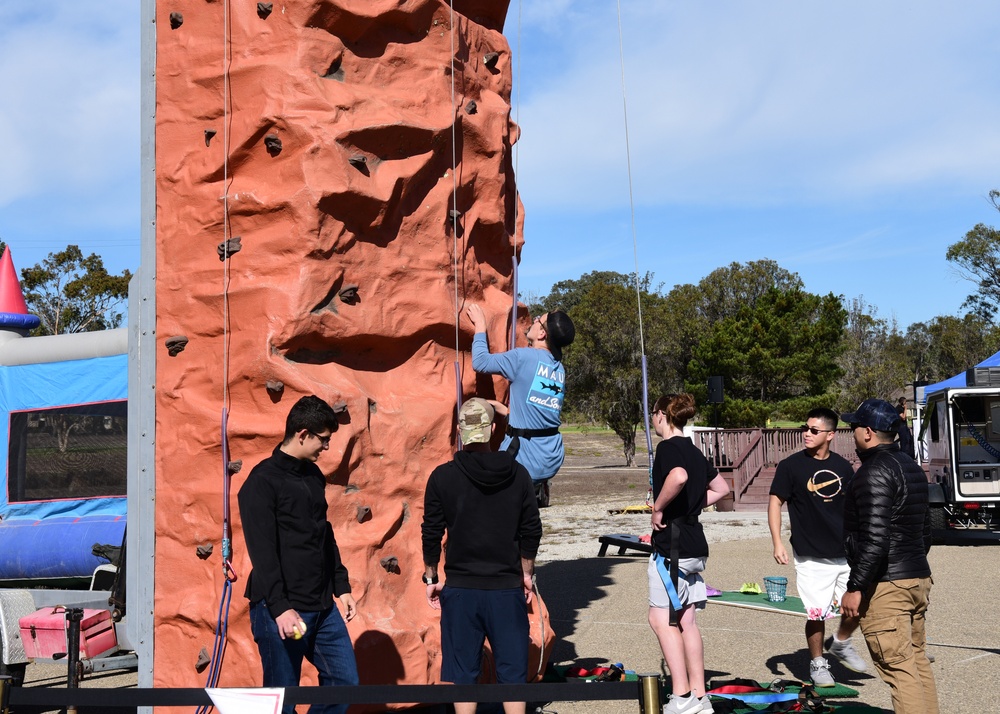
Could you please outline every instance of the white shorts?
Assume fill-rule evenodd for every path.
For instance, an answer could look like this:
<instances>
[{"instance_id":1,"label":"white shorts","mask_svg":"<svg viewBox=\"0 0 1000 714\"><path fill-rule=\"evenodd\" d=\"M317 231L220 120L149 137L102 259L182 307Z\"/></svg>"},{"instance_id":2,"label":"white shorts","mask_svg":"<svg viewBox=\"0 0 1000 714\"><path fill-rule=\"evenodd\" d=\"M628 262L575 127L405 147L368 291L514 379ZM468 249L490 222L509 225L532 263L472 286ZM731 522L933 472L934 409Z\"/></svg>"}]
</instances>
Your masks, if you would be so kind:
<instances>
[{"instance_id":1,"label":"white shorts","mask_svg":"<svg viewBox=\"0 0 1000 714\"><path fill-rule=\"evenodd\" d=\"M681 575L677 594L682 606L692 604L698 609L705 609L707 598L705 582L700 574L706 567L706 558L680 558L678 562L678 569L687 575ZM671 608L670 600L655 561L655 555L651 555L647 567L647 572L649 591L649 606L659 608ZM669 561L665 562L669 573Z\"/></svg>"},{"instance_id":2,"label":"white shorts","mask_svg":"<svg viewBox=\"0 0 1000 714\"><path fill-rule=\"evenodd\" d=\"M822 621L833 618L840 614L840 601L846 591L850 568L845 558L813 558L794 556L797 589L809 620Z\"/></svg>"}]
</instances>

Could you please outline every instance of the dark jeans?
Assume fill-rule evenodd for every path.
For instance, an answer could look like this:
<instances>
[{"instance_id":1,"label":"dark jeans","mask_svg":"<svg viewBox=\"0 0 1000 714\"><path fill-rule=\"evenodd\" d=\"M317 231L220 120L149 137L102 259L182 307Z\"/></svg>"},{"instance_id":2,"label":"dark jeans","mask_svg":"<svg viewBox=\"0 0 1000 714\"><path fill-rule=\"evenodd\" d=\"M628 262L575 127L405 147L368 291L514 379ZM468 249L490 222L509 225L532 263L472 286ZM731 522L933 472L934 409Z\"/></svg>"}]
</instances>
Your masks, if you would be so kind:
<instances>
[{"instance_id":1,"label":"dark jeans","mask_svg":"<svg viewBox=\"0 0 1000 714\"><path fill-rule=\"evenodd\" d=\"M319 673L319 682L321 686L342 685L357 685L359 681L352 643L344 621L336 606L326 610L315 612L298 611L307 628L306 635L300 639L281 639L276 623L263 600L250 605L251 628L263 665L263 687L299 687L303 657L315 666ZM308 709L311 714L346 714L348 704L326 705L315 704ZM282 710L283 714L294 714L294 705L285 704Z\"/></svg>"}]
</instances>

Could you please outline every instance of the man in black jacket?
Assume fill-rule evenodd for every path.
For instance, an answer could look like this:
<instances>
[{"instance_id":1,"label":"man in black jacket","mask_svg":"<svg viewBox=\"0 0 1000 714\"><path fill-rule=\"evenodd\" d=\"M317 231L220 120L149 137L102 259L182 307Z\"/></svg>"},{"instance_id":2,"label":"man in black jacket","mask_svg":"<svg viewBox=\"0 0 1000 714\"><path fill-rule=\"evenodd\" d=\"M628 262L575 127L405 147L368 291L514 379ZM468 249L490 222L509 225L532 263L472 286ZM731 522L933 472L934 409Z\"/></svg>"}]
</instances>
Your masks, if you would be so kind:
<instances>
[{"instance_id":1,"label":"man in black jacket","mask_svg":"<svg viewBox=\"0 0 1000 714\"><path fill-rule=\"evenodd\" d=\"M519 684L527 681L529 638L527 607L532 598L534 561L543 531L530 474L507 452L491 452L489 443L494 429L495 409L502 405L473 397L460 406L459 425L463 449L453 460L434 469L426 486L422 535L426 596L430 607L441 610L442 681L458 684L476 684L480 674L483 643L488 638L492 650L498 683ZM440 582L437 571L445 530L448 538L445 567L446 582ZM505 714L524 714L525 702L504 702ZM476 703L455 703L456 714L475 714Z\"/></svg>"},{"instance_id":2,"label":"man in black jacket","mask_svg":"<svg viewBox=\"0 0 1000 714\"><path fill-rule=\"evenodd\" d=\"M316 396L303 397L289 410L283 442L252 470L237 497L247 549L253 568L247 581L246 596L250 601L251 628L261 656L264 687L299 686L303 656L316 666L321 686L359 684L352 642L343 619L350 621L357 614L347 570L343 563L328 519L324 475L315 462L329 446L332 433L338 427L337 415L328 404ZM312 705L310 714L343 714L348 707L347 703L328 706ZM283 714L295 714L293 704L284 705ZM336 596L344 609L344 618L333 603Z\"/></svg>"},{"instance_id":3,"label":"man in black jacket","mask_svg":"<svg viewBox=\"0 0 1000 714\"><path fill-rule=\"evenodd\" d=\"M883 400L867 399L853 412L840 417L852 427L861 465L846 494L844 531L846 554L851 570L841 607L845 616L861 616L860 624L873 661L883 681L890 686L895 714L938 714L936 686L926 653L925 617L932 580L927 555L930 545L930 524L928 504L928 482L922 469L909 457L901 453L895 439L899 416L894 406Z\"/></svg>"}]
</instances>

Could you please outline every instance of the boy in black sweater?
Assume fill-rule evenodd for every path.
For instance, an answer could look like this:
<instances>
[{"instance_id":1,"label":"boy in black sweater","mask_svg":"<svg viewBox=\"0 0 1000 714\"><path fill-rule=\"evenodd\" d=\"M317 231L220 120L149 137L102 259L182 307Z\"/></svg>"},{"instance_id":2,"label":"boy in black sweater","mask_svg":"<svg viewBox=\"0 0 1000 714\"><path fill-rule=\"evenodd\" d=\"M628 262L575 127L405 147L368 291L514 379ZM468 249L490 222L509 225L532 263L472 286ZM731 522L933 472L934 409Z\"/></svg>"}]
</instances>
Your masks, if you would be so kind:
<instances>
[{"instance_id":1,"label":"boy in black sweater","mask_svg":"<svg viewBox=\"0 0 1000 714\"><path fill-rule=\"evenodd\" d=\"M530 474L507 452L491 452L489 444L494 427L495 403L472 397L460 408L459 423L463 448L453 460L434 469L426 487L422 536L428 604L441 612L442 680L458 684L475 684L480 676L482 643L488 637L494 656L498 683L522 683L526 682L529 639L527 604L531 601L534 561L543 531ZM437 568L441 553L441 540L447 530L448 540L445 574L447 583L439 582ZM505 714L524 714L524 702L504 702ZM474 714L476 703L455 703L456 714Z\"/></svg>"}]
</instances>

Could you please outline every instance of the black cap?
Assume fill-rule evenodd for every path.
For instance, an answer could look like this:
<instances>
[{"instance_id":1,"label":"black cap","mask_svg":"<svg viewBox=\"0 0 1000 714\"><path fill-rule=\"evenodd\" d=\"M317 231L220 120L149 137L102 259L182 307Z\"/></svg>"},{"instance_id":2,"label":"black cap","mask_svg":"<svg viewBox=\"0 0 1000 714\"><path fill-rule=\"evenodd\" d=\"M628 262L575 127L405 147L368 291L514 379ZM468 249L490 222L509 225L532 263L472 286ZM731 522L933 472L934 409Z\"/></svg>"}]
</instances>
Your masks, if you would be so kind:
<instances>
[{"instance_id":1,"label":"black cap","mask_svg":"<svg viewBox=\"0 0 1000 714\"><path fill-rule=\"evenodd\" d=\"M562 360L562 347L572 344L575 338L575 328L573 322L565 312L559 311L548 312L545 328L547 344L554 357L558 360Z\"/></svg>"},{"instance_id":2,"label":"black cap","mask_svg":"<svg viewBox=\"0 0 1000 714\"><path fill-rule=\"evenodd\" d=\"M900 416L894 405L884 400L878 399L867 399L861 403L855 412L842 414L840 418L847 424L865 426L880 432L894 432L900 420Z\"/></svg>"}]
</instances>

